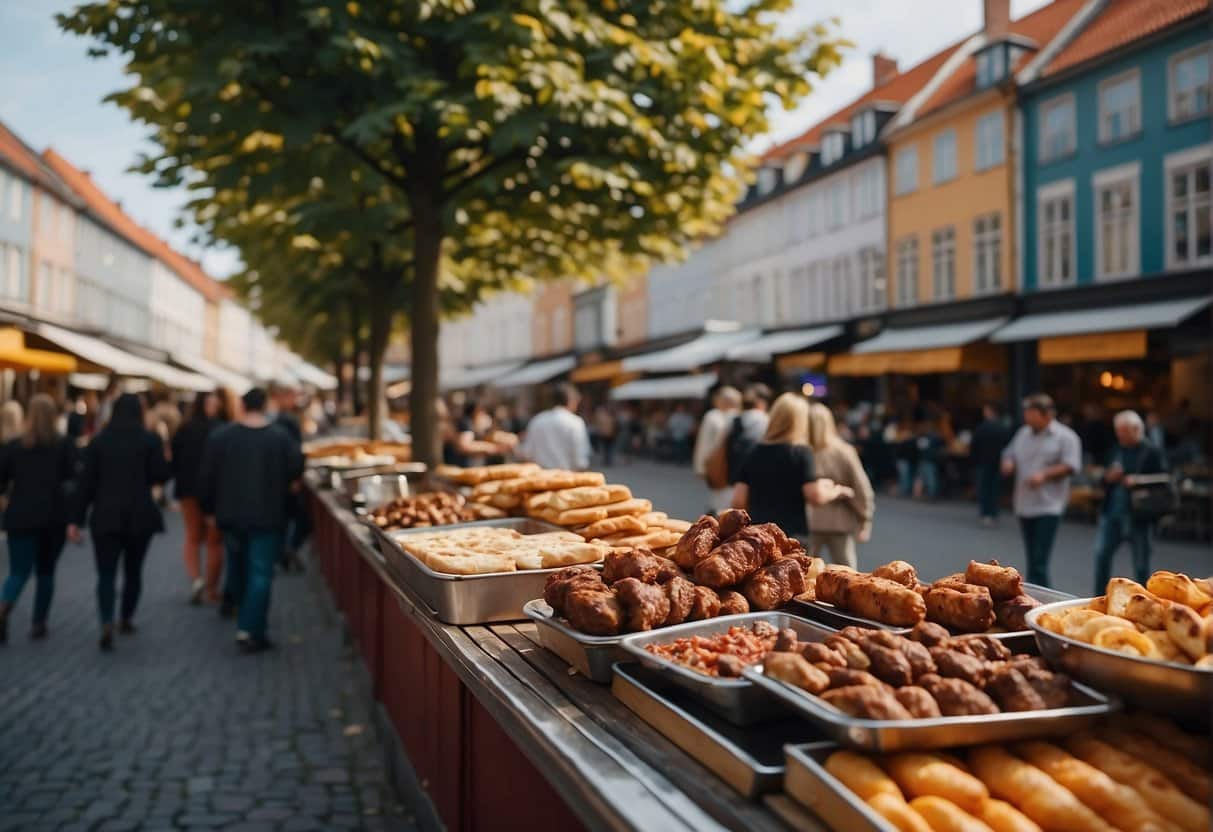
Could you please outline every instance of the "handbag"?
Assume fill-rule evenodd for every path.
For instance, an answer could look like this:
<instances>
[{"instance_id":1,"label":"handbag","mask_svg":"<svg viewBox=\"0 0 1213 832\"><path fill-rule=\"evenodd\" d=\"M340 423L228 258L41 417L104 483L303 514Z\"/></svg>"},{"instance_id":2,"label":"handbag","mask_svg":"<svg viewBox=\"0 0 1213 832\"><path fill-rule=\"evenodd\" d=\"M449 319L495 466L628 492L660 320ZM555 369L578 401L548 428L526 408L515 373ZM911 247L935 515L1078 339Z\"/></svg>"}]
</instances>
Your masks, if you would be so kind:
<instances>
[{"instance_id":1,"label":"handbag","mask_svg":"<svg viewBox=\"0 0 1213 832\"><path fill-rule=\"evenodd\" d=\"M1134 475L1134 484L1129 490L1130 506L1133 517L1138 520L1152 521L1175 513L1179 507L1179 496L1178 491L1169 474L1160 474Z\"/></svg>"}]
</instances>

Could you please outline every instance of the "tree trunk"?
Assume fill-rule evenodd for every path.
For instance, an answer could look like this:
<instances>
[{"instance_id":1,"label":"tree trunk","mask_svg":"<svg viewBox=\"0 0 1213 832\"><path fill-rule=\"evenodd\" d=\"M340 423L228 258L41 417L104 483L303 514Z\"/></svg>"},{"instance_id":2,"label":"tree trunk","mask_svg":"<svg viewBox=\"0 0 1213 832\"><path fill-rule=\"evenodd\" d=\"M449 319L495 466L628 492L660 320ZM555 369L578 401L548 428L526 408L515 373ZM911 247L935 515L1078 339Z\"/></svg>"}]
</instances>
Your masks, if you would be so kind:
<instances>
[{"instance_id":1,"label":"tree trunk","mask_svg":"<svg viewBox=\"0 0 1213 832\"><path fill-rule=\"evenodd\" d=\"M363 412L362 386L360 378L363 344L361 311L355 306L351 311L351 334L352 342L351 365L351 393L352 415L361 416Z\"/></svg>"},{"instance_id":2,"label":"tree trunk","mask_svg":"<svg viewBox=\"0 0 1213 832\"><path fill-rule=\"evenodd\" d=\"M440 324L440 312L438 284L443 231L440 220L435 211L415 198L412 205L415 222L414 281L412 294L411 337L412 366L410 400L412 451L414 459L432 466L441 461L436 403L439 395L438 374L438 340Z\"/></svg>"},{"instance_id":3,"label":"tree trunk","mask_svg":"<svg viewBox=\"0 0 1213 832\"><path fill-rule=\"evenodd\" d=\"M367 392L368 436L373 439L381 438L382 423L385 416L386 405L383 387L383 370L384 360L390 337L394 309L391 303L374 304L369 310L368 360L370 368L370 378Z\"/></svg>"}]
</instances>

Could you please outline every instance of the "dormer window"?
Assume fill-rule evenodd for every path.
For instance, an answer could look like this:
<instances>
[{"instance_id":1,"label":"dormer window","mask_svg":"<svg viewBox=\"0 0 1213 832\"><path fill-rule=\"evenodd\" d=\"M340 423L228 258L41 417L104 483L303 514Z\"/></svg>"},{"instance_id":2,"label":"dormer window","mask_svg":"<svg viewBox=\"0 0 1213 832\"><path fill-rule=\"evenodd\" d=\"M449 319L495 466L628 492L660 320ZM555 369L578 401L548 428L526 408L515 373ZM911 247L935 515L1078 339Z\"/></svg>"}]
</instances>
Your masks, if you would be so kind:
<instances>
[{"instance_id":1,"label":"dormer window","mask_svg":"<svg viewBox=\"0 0 1213 832\"><path fill-rule=\"evenodd\" d=\"M792 154L784 163L783 168L783 178L786 183L792 183L798 180L807 168L808 162L808 157L806 153L802 152Z\"/></svg>"},{"instance_id":2,"label":"dormer window","mask_svg":"<svg viewBox=\"0 0 1213 832\"><path fill-rule=\"evenodd\" d=\"M1005 78L1007 73L1007 48L1005 43L999 42L978 53L976 57L977 63L977 85L979 89L997 84Z\"/></svg>"},{"instance_id":3,"label":"dormer window","mask_svg":"<svg viewBox=\"0 0 1213 832\"><path fill-rule=\"evenodd\" d=\"M759 170L758 175L758 190L761 195L765 195L771 192L774 188L777 182L777 173L775 169L770 167L764 167Z\"/></svg>"},{"instance_id":4,"label":"dormer window","mask_svg":"<svg viewBox=\"0 0 1213 832\"><path fill-rule=\"evenodd\" d=\"M857 149L870 143L875 139L876 131L876 114L874 110L868 109L851 117L851 130L852 146Z\"/></svg>"},{"instance_id":5,"label":"dormer window","mask_svg":"<svg viewBox=\"0 0 1213 832\"><path fill-rule=\"evenodd\" d=\"M845 152L845 142L846 134L841 131L833 131L826 134L822 140L821 157L822 164L826 166L830 165L842 158Z\"/></svg>"}]
</instances>

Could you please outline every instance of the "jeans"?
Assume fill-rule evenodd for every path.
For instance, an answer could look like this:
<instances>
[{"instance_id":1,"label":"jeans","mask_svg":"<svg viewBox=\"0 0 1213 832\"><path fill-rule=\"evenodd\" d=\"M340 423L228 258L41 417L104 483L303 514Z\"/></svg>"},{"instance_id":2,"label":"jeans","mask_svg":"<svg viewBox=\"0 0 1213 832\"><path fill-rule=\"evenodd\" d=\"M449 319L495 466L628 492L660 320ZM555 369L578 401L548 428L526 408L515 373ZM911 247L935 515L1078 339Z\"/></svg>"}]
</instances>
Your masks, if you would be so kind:
<instances>
[{"instance_id":1,"label":"jeans","mask_svg":"<svg viewBox=\"0 0 1213 832\"><path fill-rule=\"evenodd\" d=\"M909 460L897 459L895 465L897 474L899 493L903 496L912 496L913 490L914 469L912 464Z\"/></svg>"},{"instance_id":2,"label":"jeans","mask_svg":"<svg viewBox=\"0 0 1213 832\"><path fill-rule=\"evenodd\" d=\"M1060 523L1060 515L1042 515L1038 516L1019 518L1027 559L1027 581L1042 586L1051 586L1049 579L1049 561L1054 542Z\"/></svg>"},{"instance_id":3,"label":"jeans","mask_svg":"<svg viewBox=\"0 0 1213 832\"><path fill-rule=\"evenodd\" d=\"M65 527L55 526L33 531L13 532L8 533L8 546L10 558L10 572L0 592L0 600L10 605L15 605L32 571L36 574L36 583L33 613L33 624L45 624L54 592L54 571L65 542Z\"/></svg>"},{"instance_id":4,"label":"jeans","mask_svg":"<svg viewBox=\"0 0 1213 832\"><path fill-rule=\"evenodd\" d=\"M935 499L939 496L940 488L940 471L938 463L932 460L920 460L917 466L917 479L922 483L923 495L930 499Z\"/></svg>"},{"instance_id":5,"label":"jeans","mask_svg":"<svg viewBox=\"0 0 1213 832\"><path fill-rule=\"evenodd\" d=\"M238 629L249 634L255 640L265 640L267 631L268 615L275 564L282 546L283 534L281 530L229 530L224 533L229 567L224 599L239 604Z\"/></svg>"},{"instance_id":6,"label":"jeans","mask_svg":"<svg viewBox=\"0 0 1213 832\"><path fill-rule=\"evenodd\" d=\"M976 487L979 510L979 517L984 518L998 518L1000 509L1001 474L998 465L978 465L976 471Z\"/></svg>"},{"instance_id":7,"label":"jeans","mask_svg":"<svg viewBox=\"0 0 1213 832\"><path fill-rule=\"evenodd\" d=\"M290 530L287 540L287 549L291 553L298 553L305 543L310 535L312 527L311 517L306 494L300 493L289 497L288 523ZM283 561L285 566L285 557Z\"/></svg>"},{"instance_id":8,"label":"jeans","mask_svg":"<svg viewBox=\"0 0 1213 832\"><path fill-rule=\"evenodd\" d=\"M121 618L125 621L132 620L141 592L141 577L143 564L151 539L151 534L116 533L94 534L94 549L97 574L97 598L100 621L104 625L112 623L115 603L115 585L118 566L121 561L123 572L123 587L121 603Z\"/></svg>"},{"instance_id":9,"label":"jeans","mask_svg":"<svg viewBox=\"0 0 1213 832\"><path fill-rule=\"evenodd\" d=\"M1134 572L1137 581L1144 585L1150 575L1151 543L1151 528L1149 522L1136 522L1131 515L1100 513L1095 549L1095 596L1104 594L1110 578L1115 555L1121 544L1127 540L1131 548Z\"/></svg>"}]
</instances>

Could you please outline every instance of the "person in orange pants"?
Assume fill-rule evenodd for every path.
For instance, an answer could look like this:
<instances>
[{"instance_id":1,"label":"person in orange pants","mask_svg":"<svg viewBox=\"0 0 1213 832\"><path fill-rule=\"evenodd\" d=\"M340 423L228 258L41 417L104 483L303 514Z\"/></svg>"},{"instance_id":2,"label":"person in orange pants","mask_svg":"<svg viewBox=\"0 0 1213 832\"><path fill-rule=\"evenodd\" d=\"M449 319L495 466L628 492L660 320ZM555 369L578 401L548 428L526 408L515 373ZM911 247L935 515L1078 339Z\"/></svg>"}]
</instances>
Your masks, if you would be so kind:
<instances>
[{"instance_id":1,"label":"person in orange pants","mask_svg":"<svg viewBox=\"0 0 1213 832\"><path fill-rule=\"evenodd\" d=\"M178 429L172 440L172 463L175 481L174 494L180 505L185 527L184 560L191 587L190 601L194 604L200 603L204 596L208 603L217 603L220 599L219 583L224 561L223 537L216 525L205 516L197 497L198 475L207 441L212 433L228 420L225 404L227 397L221 389L211 393L199 393L195 399L188 421ZM204 544L206 556L204 580L200 558Z\"/></svg>"}]
</instances>

